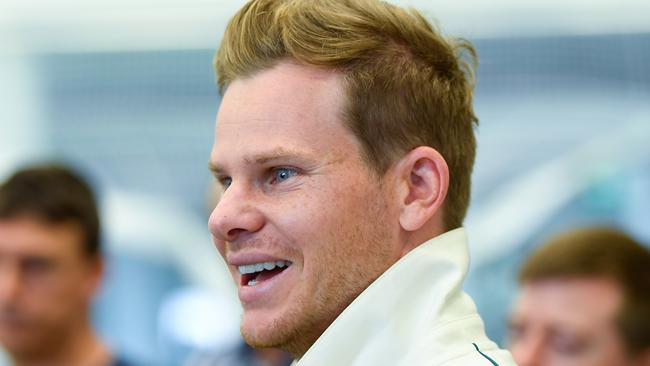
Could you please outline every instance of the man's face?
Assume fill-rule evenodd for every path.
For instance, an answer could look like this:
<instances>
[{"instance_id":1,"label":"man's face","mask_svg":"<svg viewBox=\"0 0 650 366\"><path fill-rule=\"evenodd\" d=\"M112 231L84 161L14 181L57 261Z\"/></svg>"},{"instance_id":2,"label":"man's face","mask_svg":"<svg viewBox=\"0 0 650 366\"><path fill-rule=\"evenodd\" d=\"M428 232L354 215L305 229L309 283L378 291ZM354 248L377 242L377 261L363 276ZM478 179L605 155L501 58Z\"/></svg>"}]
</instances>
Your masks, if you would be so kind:
<instances>
[{"instance_id":1,"label":"man's face","mask_svg":"<svg viewBox=\"0 0 650 366\"><path fill-rule=\"evenodd\" d=\"M616 314L621 306L623 298L622 292L618 285L612 281L598 278L578 278L574 279L552 279L533 282L524 285L511 319L511 351L518 365L523 366L537 365L552 366L617 366L630 365L614 323Z\"/></svg>"},{"instance_id":2,"label":"man's face","mask_svg":"<svg viewBox=\"0 0 650 366\"><path fill-rule=\"evenodd\" d=\"M209 224L216 246L231 270L244 311L241 329L246 340L252 345L280 347L300 356L354 298L400 257L400 250L397 246L397 214L391 199L390 183L371 172L362 159L358 141L344 126L341 118L345 99L340 75L332 71L281 63L273 68L233 82L225 94L217 117L216 137L210 161L216 176L226 190L211 216ZM264 262L270 270L262 270Z\"/></svg>"},{"instance_id":3,"label":"man's face","mask_svg":"<svg viewBox=\"0 0 650 366\"><path fill-rule=\"evenodd\" d=\"M50 345L57 344L57 339L66 338L66 331L78 325L87 314L86 309L90 300L90 287L96 276L92 270L91 261L82 254L82 231L73 223L46 224L29 217L0 219L0 343L12 354L36 355Z\"/></svg>"}]
</instances>

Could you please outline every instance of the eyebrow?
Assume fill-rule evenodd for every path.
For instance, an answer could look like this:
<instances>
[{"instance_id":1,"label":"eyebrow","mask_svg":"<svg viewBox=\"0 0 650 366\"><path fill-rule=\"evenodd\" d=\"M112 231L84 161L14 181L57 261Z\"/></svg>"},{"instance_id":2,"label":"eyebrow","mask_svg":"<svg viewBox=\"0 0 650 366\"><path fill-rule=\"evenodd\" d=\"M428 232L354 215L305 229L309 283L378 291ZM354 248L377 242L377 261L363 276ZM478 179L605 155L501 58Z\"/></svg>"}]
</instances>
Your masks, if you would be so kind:
<instances>
[{"instance_id":1,"label":"eyebrow","mask_svg":"<svg viewBox=\"0 0 650 366\"><path fill-rule=\"evenodd\" d=\"M250 157L245 157L243 160L246 165L251 165L255 164L260 165L276 160L297 159L302 160L311 159L313 155L303 151L286 149L287 148L279 147L269 151L256 154ZM216 174L222 173L225 169L211 160L208 163L209 170Z\"/></svg>"}]
</instances>

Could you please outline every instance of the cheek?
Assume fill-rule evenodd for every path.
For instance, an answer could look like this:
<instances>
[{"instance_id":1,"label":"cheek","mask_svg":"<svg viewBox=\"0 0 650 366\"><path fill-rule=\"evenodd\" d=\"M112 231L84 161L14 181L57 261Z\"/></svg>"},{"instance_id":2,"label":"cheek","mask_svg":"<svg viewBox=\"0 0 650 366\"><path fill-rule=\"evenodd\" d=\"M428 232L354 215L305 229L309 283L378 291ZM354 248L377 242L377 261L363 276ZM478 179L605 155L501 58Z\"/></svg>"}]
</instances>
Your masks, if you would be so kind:
<instances>
[{"instance_id":1,"label":"cheek","mask_svg":"<svg viewBox=\"0 0 650 366\"><path fill-rule=\"evenodd\" d=\"M598 330L598 333L594 333L594 337L596 345L593 359L600 360L602 365L614 366L615 365L627 365L629 361L627 358L627 352L623 343L620 337L613 326L608 326Z\"/></svg>"},{"instance_id":2,"label":"cheek","mask_svg":"<svg viewBox=\"0 0 650 366\"><path fill-rule=\"evenodd\" d=\"M222 240L217 239L215 236L212 236L212 240L215 247L221 256L225 259L226 253L226 243Z\"/></svg>"},{"instance_id":3,"label":"cheek","mask_svg":"<svg viewBox=\"0 0 650 366\"><path fill-rule=\"evenodd\" d=\"M47 284L43 283L38 289L33 289L29 294L28 299L30 304L25 310L30 312L36 318L45 323L50 324L58 323L59 319L68 318L80 312L78 311L85 306L85 298L82 282L74 281L62 278L57 278L48 280Z\"/></svg>"},{"instance_id":4,"label":"cheek","mask_svg":"<svg viewBox=\"0 0 650 366\"><path fill-rule=\"evenodd\" d=\"M81 283L75 283L64 273L59 271L51 273L34 275L26 281L26 293L28 298L35 302L40 302L42 306L45 306L55 299L59 300L67 298L71 295L72 290L81 286Z\"/></svg>"},{"instance_id":5,"label":"cheek","mask_svg":"<svg viewBox=\"0 0 650 366\"><path fill-rule=\"evenodd\" d=\"M328 189L324 188L313 190L296 201L284 203L281 209L282 213L274 219L282 229L284 234L304 248L308 248L314 246L321 247L318 243L327 238L338 237L349 235L349 227L354 226L362 212L363 202L358 191L352 187L345 187L349 189Z\"/></svg>"},{"instance_id":6,"label":"cheek","mask_svg":"<svg viewBox=\"0 0 650 366\"><path fill-rule=\"evenodd\" d=\"M304 239L305 253L306 260L311 256L312 264L318 266L326 265L330 267L347 267L357 262L360 256L366 257L370 246L376 246L382 241L389 239L387 235L380 240L376 237L384 233L384 227L379 227L379 222L383 221L382 213L378 208L378 195L373 193L370 189L362 190L358 187L350 187L346 190L335 190L325 193L321 200L313 203L304 213L300 219L303 223L301 235ZM292 227L298 227L300 223L294 222Z\"/></svg>"}]
</instances>

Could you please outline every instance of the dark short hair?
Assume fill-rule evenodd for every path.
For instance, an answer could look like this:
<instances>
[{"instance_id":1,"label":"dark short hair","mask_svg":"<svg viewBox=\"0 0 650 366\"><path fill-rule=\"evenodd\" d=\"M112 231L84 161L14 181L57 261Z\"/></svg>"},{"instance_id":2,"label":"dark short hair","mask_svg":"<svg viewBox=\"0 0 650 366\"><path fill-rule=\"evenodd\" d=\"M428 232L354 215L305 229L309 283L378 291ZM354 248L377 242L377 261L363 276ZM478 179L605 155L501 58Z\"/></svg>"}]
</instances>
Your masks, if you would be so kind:
<instances>
[{"instance_id":1,"label":"dark short hair","mask_svg":"<svg viewBox=\"0 0 650 366\"><path fill-rule=\"evenodd\" d=\"M613 280L620 286L624 295L624 304L617 317L617 325L628 350L634 354L650 348L650 251L639 243L621 231L605 227L591 227L573 230L553 237L540 246L525 262L520 271L519 280L521 284L548 279L583 278L601 278Z\"/></svg>"},{"instance_id":2,"label":"dark short hair","mask_svg":"<svg viewBox=\"0 0 650 366\"><path fill-rule=\"evenodd\" d=\"M8 219L25 215L54 224L69 222L77 223L82 231L84 238L83 252L90 256L99 255L100 247L100 227L98 211L94 195L88 184L76 173L69 168L59 165L41 165L30 167L17 171L0 186L0 219Z\"/></svg>"}]
</instances>

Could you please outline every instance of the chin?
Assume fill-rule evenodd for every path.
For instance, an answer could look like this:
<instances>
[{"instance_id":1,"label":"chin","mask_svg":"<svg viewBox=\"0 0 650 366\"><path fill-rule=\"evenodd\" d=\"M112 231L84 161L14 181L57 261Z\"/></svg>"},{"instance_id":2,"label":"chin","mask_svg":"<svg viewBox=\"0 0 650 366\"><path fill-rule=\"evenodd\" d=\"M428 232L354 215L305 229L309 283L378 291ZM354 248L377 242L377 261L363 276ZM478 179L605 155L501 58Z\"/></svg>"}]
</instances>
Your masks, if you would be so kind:
<instances>
[{"instance_id":1,"label":"chin","mask_svg":"<svg viewBox=\"0 0 650 366\"><path fill-rule=\"evenodd\" d=\"M289 352L295 357L302 356L345 307L349 302L341 300L340 294L330 294L326 295L315 295L311 302L297 296L287 296L282 303L270 305L245 306L240 329L242 335L247 344L255 348L277 348ZM332 304L343 304L334 308Z\"/></svg>"},{"instance_id":2,"label":"chin","mask_svg":"<svg viewBox=\"0 0 650 366\"><path fill-rule=\"evenodd\" d=\"M277 348L288 352L297 357L303 354L315 340L316 337L312 334L315 328L310 322L300 321L297 314L291 315L290 313L274 314L267 313L263 314L253 311L244 313L241 326L241 334L248 345L255 348Z\"/></svg>"},{"instance_id":3,"label":"chin","mask_svg":"<svg viewBox=\"0 0 650 366\"><path fill-rule=\"evenodd\" d=\"M289 341L291 330L276 318L275 321L272 316L261 316L245 313L241 325L241 333L246 343L255 348L281 348Z\"/></svg>"}]
</instances>

